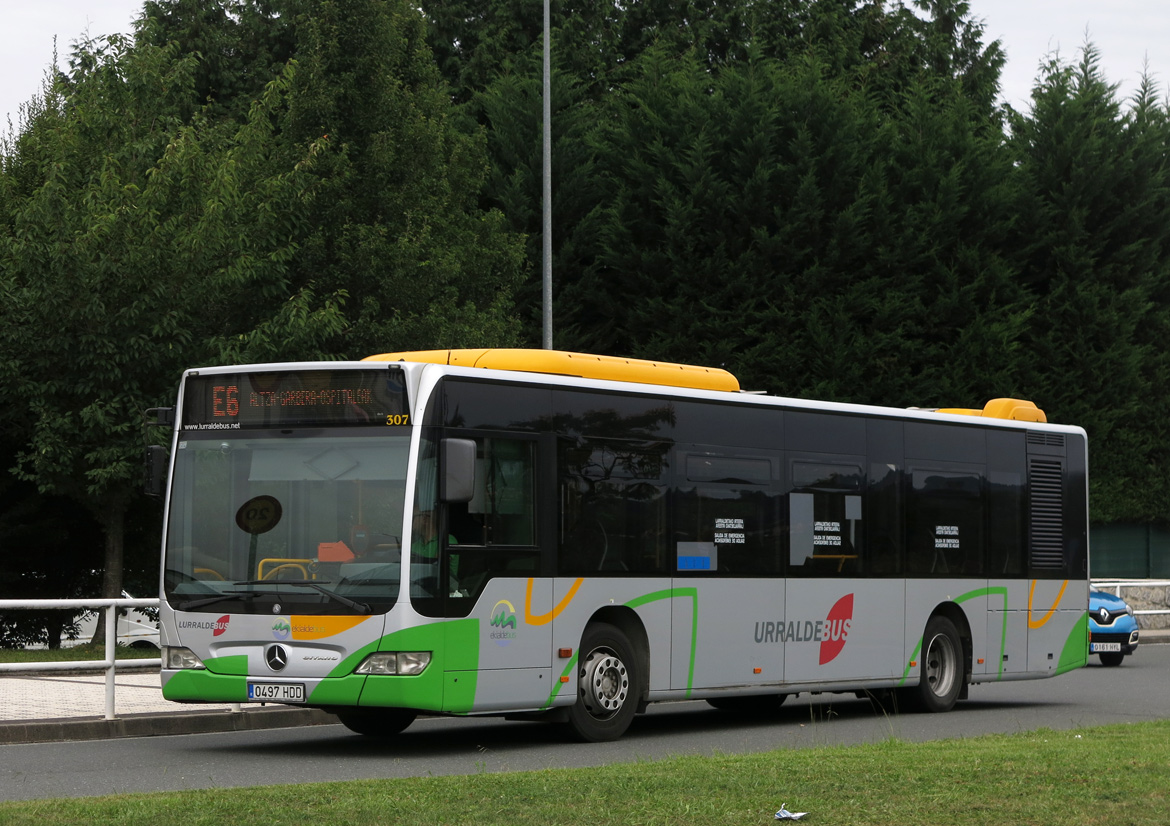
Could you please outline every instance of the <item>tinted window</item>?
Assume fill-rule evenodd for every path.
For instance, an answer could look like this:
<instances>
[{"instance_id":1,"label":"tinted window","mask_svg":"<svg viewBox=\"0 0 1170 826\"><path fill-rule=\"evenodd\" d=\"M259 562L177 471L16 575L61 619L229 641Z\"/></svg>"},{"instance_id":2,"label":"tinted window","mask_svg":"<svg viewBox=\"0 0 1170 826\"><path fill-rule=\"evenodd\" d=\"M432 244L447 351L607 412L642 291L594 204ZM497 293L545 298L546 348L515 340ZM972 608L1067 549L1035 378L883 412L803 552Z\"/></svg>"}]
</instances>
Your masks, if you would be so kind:
<instances>
[{"instance_id":1,"label":"tinted window","mask_svg":"<svg viewBox=\"0 0 1170 826\"><path fill-rule=\"evenodd\" d=\"M732 485L683 485L675 491L676 536L675 549L675 570L679 572L718 573L733 575L775 575L781 571L779 518L777 511L778 493L765 489L748 489Z\"/></svg>"},{"instance_id":2,"label":"tinted window","mask_svg":"<svg viewBox=\"0 0 1170 826\"><path fill-rule=\"evenodd\" d=\"M901 571L903 562L902 495L902 473L892 463L871 463L866 498L867 562L864 570L870 574L895 574Z\"/></svg>"},{"instance_id":3,"label":"tinted window","mask_svg":"<svg viewBox=\"0 0 1170 826\"><path fill-rule=\"evenodd\" d=\"M988 475L989 489L989 510L988 575L992 577L1019 575L1023 573L1024 567L1022 535L1024 528L1024 474L999 471L990 471Z\"/></svg>"},{"instance_id":4,"label":"tinted window","mask_svg":"<svg viewBox=\"0 0 1170 826\"><path fill-rule=\"evenodd\" d=\"M770 460L761 458L729 457L706 455L688 455L685 459L687 480L695 482L711 482L759 484L768 485L774 476L773 464Z\"/></svg>"},{"instance_id":5,"label":"tinted window","mask_svg":"<svg viewBox=\"0 0 1170 826\"><path fill-rule=\"evenodd\" d=\"M792 492L788 494L789 575L798 576L847 576L859 573L862 548L862 502L863 476L859 465L808 460L791 461Z\"/></svg>"},{"instance_id":6,"label":"tinted window","mask_svg":"<svg viewBox=\"0 0 1170 826\"><path fill-rule=\"evenodd\" d=\"M480 382L448 378L443 380L441 392L436 396L439 400L427 414L428 423L472 429L500 429L534 431L548 428L551 414L551 389L532 386Z\"/></svg>"},{"instance_id":7,"label":"tinted window","mask_svg":"<svg viewBox=\"0 0 1170 826\"><path fill-rule=\"evenodd\" d=\"M1018 431L992 431L987 434L988 460L988 513L987 572L990 577L1018 575L1024 573L1024 555L1026 454L1025 434Z\"/></svg>"},{"instance_id":8,"label":"tinted window","mask_svg":"<svg viewBox=\"0 0 1170 826\"><path fill-rule=\"evenodd\" d=\"M674 571L705 574L718 573L732 575L775 575L782 571L781 541L782 533L779 510L779 456L728 456L697 451L680 454L679 463L686 472L679 474L674 491Z\"/></svg>"},{"instance_id":9,"label":"tinted window","mask_svg":"<svg viewBox=\"0 0 1170 826\"><path fill-rule=\"evenodd\" d=\"M785 446L791 450L843 454L865 454L866 448L865 419L860 417L807 412L785 411Z\"/></svg>"},{"instance_id":10,"label":"tinted window","mask_svg":"<svg viewBox=\"0 0 1170 826\"><path fill-rule=\"evenodd\" d=\"M910 466L911 487L907 513L908 528L907 573L919 575L951 576L980 574L983 570L983 524L982 471L955 466L928 468Z\"/></svg>"},{"instance_id":11,"label":"tinted window","mask_svg":"<svg viewBox=\"0 0 1170 826\"><path fill-rule=\"evenodd\" d=\"M490 437L475 439L478 449L475 478L475 492L470 502L451 504L448 530L454 545L485 546L497 545L520 546L534 546L536 533L535 522L535 442Z\"/></svg>"},{"instance_id":12,"label":"tinted window","mask_svg":"<svg viewBox=\"0 0 1170 826\"><path fill-rule=\"evenodd\" d=\"M725 404L680 401L674 404L675 413L675 441L688 444L751 447L762 449L782 449L784 411L774 407L753 407Z\"/></svg>"},{"instance_id":13,"label":"tinted window","mask_svg":"<svg viewBox=\"0 0 1170 826\"><path fill-rule=\"evenodd\" d=\"M853 465L839 465L826 463L805 461L795 461L792 465L792 487L798 489L819 489L835 491L860 491L862 484L861 467Z\"/></svg>"},{"instance_id":14,"label":"tinted window","mask_svg":"<svg viewBox=\"0 0 1170 826\"><path fill-rule=\"evenodd\" d=\"M982 465L986 463L986 431L978 428L940 424L933 424L918 422L906 422L905 427L905 454L907 458L975 464Z\"/></svg>"},{"instance_id":15,"label":"tinted window","mask_svg":"<svg viewBox=\"0 0 1170 826\"><path fill-rule=\"evenodd\" d=\"M437 477L438 459L437 441L424 437L420 453L411 549L411 599L416 610L427 616L467 616L487 582L494 576L530 576L538 573L539 552L536 546L536 440L477 436L475 490L471 500L439 507Z\"/></svg>"},{"instance_id":16,"label":"tinted window","mask_svg":"<svg viewBox=\"0 0 1170 826\"><path fill-rule=\"evenodd\" d=\"M572 436L595 436L612 439L647 440L673 440L676 415L675 402L669 399L639 397L608 393L592 393L584 391L554 390L553 403L555 408L554 427L557 433Z\"/></svg>"},{"instance_id":17,"label":"tinted window","mask_svg":"<svg viewBox=\"0 0 1170 826\"><path fill-rule=\"evenodd\" d=\"M611 440L562 440L558 441L558 480L561 504L558 567L560 574L592 574L661 573L667 569L666 551L667 523L666 501L669 445L662 443L644 444Z\"/></svg>"},{"instance_id":18,"label":"tinted window","mask_svg":"<svg viewBox=\"0 0 1170 826\"><path fill-rule=\"evenodd\" d=\"M1081 435L1068 435L1067 440L1067 457L1065 465L1066 506L1065 511L1065 537L1067 576L1082 577L1088 574L1088 520L1087 505L1084 493L1087 483L1085 443Z\"/></svg>"}]
</instances>

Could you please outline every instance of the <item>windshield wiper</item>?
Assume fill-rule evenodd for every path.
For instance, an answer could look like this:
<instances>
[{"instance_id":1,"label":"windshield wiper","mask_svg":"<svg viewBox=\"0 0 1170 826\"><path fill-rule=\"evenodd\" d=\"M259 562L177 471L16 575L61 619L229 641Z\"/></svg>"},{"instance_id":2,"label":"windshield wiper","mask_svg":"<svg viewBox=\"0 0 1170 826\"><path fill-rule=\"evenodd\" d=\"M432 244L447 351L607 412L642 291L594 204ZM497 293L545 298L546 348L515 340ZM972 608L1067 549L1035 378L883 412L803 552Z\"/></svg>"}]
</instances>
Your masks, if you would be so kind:
<instances>
[{"instance_id":1,"label":"windshield wiper","mask_svg":"<svg viewBox=\"0 0 1170 826\"><path fill-rule=\"evenodd\" d=\"M310 588L343 605L361 614L369 614L373 612L370 605L352 600L325 588L317 582L312 580L254 580L235 583L237 585L271 585L275 584ZM272 594L279 595L279 592L268 592ZM253 594L261 592L240 592Z\"/></svg>"},{"instance_id":2,"label":"windshield wiper","mask_svg":"<svg viewBox=\"0 0 1170 826\"><path fill-rule=\"evenodd\" d=\"M178 605L177 609L183 611L188 611L207 606L220 602L229 600L241 597L247 600L253 599L259 592L253 591L228 591L217 595L189 601ZM235 583L238 584L248 584L246 583Z\"/></svg>"}]
</instances>

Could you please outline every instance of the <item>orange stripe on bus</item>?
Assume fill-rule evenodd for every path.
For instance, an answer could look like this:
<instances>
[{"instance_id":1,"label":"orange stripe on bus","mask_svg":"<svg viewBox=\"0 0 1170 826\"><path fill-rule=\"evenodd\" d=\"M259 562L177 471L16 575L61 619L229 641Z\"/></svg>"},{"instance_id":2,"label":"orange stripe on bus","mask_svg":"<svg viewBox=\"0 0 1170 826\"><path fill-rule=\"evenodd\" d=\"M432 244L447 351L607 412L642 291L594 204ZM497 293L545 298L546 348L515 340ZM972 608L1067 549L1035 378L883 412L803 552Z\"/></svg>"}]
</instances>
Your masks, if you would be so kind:
<instances>
[{"instance_id":1,"label":"orange stripe on bus","mask_svg":"<svg viewBox=\"0 0 1170 826\"><path fill-rule=\"evenodd\" d=\"M583 582L583 578L577 578L561 602L550 612L540 615L532 615L531 610L531 603L534 578L529 578L527 585L524 609L525 613L525 622L531 625L542 625L550 623L565 610Z\"/></svg>"},{"instance_id":2,"label":"orange stripe on bus","mask_svg":"<svg viewBox=\"0 0 1170 826\"><path fill-rule=\"evenodd\" d=\"M1040 620L1033 620L1032 615L1032 603L1037 580L1033 580L1029 594L1028 609L1028 626L1032 629L1037 629L1043 627L1049 620L1055 612L1058 606L1069 581L1067 579L1063 582L1059 592L1052 606Z\"/></svg>"}]
</instances>

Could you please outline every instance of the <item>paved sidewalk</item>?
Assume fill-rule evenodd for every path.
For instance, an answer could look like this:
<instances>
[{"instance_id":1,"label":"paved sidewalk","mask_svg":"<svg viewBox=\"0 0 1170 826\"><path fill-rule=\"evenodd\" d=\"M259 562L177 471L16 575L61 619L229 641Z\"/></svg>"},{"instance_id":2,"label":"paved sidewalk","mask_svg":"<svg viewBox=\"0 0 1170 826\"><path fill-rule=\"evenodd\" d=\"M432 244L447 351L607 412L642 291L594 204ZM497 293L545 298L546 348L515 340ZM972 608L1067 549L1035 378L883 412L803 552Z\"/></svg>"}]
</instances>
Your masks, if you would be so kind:
<instances>
[{"instance_id":1,"label":"paved sidewalk","mask_svg":"<svg viewBox=\"0 0 1170 826\"><path fill-rule=\"evenodd\" d=\"M105 673L53 672L33 675L27 674L0 677L0 745L24 743L100 739L128 736L143 736L257 729L336 723L336 718L318 710L278 705L259 706L245 703L240 711L233 711L229 704L191 705L172 702L162 698L158 672L153 670L117 672L115 683L115 720L105 720Z\"/></svg>"},{"instance_id":2,"label":"paved sidewalk","mask_svg":"<svg viewBox=\"0 0 1170 826\"><path fill-rule=\"evenodd\" d=\"M103 717L105 713L105 674L57 672L33 675L11 675L0 678L0 692L4 705L0 712L4 722L61 718ZM162 698L159 676L155 670L118 671L115 680L115 711L118 716L147 713L184 712L185 706ZM228 711L231 706L223 705L201 708L205 710Z\"/></svg>"}]
</instances>

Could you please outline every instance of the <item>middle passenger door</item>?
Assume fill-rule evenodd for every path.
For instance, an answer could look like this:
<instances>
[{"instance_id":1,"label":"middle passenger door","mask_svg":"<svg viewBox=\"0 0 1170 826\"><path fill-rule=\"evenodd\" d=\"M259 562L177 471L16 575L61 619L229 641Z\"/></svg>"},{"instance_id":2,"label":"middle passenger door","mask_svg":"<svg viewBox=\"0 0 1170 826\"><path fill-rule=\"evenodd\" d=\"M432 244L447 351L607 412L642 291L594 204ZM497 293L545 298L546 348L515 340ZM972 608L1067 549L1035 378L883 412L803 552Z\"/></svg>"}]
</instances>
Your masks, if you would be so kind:
<instances>
[{"instance_id":1,"label":"middle passenger door","mask_svg":"<svg viewBox=\"0 0 1170 826\"><path fill-rule=\"evenodd\" d=\"M672 638L671 689L752 686L780 683L783 679L783 643L777 634L778 623L784 616L784 592L782 579L782 523L779 504L780 454L745 449L719 450L693 446L677 450L673 494L674 555L673 586L676 594Z\"/></svg>"}]
</instances>

